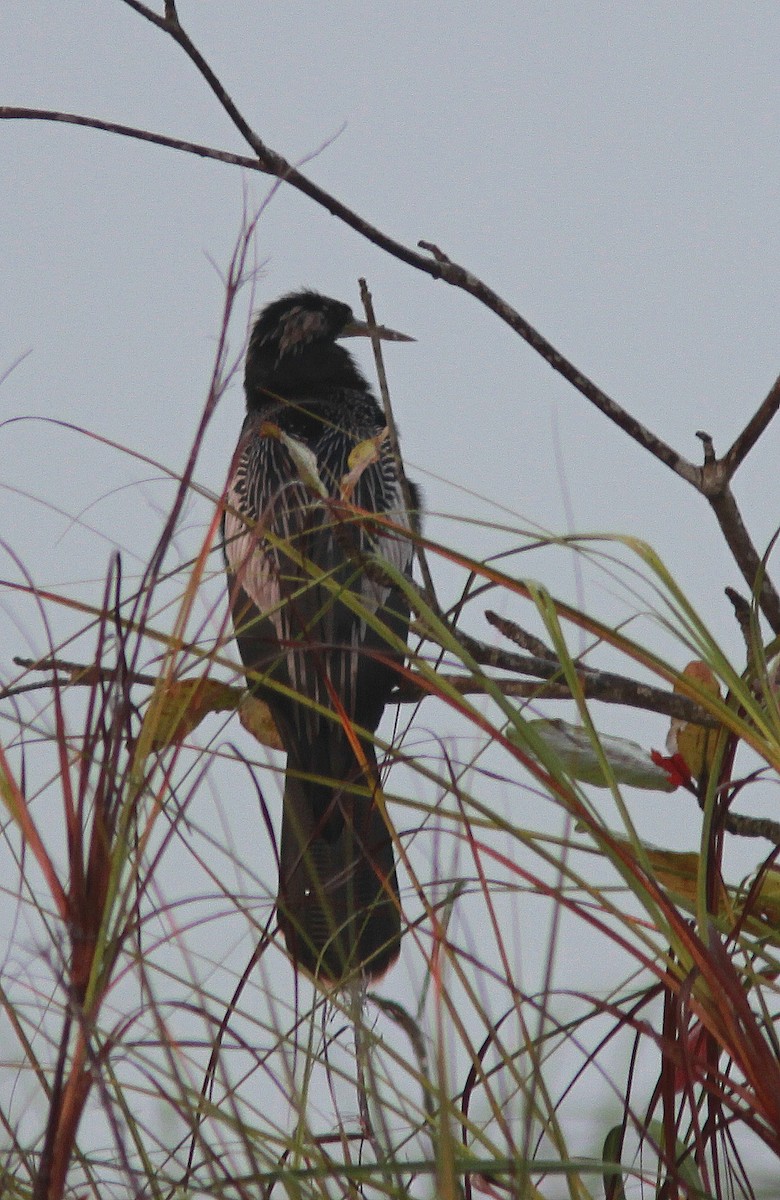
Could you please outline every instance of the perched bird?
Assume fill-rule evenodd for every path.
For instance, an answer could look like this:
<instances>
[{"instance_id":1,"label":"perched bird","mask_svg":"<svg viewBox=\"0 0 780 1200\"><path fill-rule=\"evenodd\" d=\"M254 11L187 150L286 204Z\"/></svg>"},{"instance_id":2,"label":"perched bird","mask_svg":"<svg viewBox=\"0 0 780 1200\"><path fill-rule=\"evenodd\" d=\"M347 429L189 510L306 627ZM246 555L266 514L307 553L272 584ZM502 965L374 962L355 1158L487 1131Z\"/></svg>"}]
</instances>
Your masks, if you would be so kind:
<instances>
[{"instance_id":1,"label":"perched bird","mask_svg":"<svg viewBox=\"0 0 780 1200\"><path fill-rule=\"evenodd\" d=\"M336 983L358 974L376 978L399 954L401 917L392 840L378 794L379 774L373 737L404 657L399 645L408 635L409 607L402 591L381 573L381 559L410 574L415 513L406 510L396 457L385 437L385 417L362 373L339 339L370 334L347 305L307 290L280 298L262 310L251 332L245 367L246 416L227 489L224 537L234 630L250 690L269 705L287 755L279 867L278 920L293 960L313 974ZM382 527L348 506L387 517L397 528ZM414 340L380 327L381 338L402 341ZM349 456L358 445L357 465Z\"/></svg>"}]
</instances>

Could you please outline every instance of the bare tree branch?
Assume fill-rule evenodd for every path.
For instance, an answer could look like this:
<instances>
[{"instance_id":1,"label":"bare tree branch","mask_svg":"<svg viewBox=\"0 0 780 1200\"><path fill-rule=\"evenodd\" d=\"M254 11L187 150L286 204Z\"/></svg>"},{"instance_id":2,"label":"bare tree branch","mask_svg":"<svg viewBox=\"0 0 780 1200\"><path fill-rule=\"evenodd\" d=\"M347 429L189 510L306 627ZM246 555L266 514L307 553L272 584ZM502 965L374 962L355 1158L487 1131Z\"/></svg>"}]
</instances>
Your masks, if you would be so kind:
<instances>
[{"instance_id":1,"label":"bare tree branch","mask_svg":"<svg viewBox=\"0 0 780 1200\"><path fill-rule=\"evenodd\" d=\"M780 377L778 377L769 393L756 412L721 460L724 465L728 478L731 479L736 471L763 433L780 408Z\"/></svg>"},{"instance_id":2,"label":"bare tree branch","mask_svg":"<svg viewBox=\"0 0 780 1200\"><path fill-rule=\"evenodd\" d=\"M686 697L629 678L618 674L576 664L576 668L584 694L588 698L655 712L712 727L717 724L697 703ZM520 655L486 645L458 630L454 633L464 644L468 651L478 662L494 667L557 682L565 686L562 668L559 662L546 656ZM486 612L486 617L492 624L497 625L496 614Z\"/></svg>"},{"instance_id":3,"label":"bare tree branch","mask_svg":"<svg viewBox=\"0 0 780 1200\"><path fill-rule=\"evenodd\" d=\"M703 442L704 460L697 488L707 500L718 522L727 544L748 586L752 593L760 578L759 605L774 632L780 633L780 598L767 575L760 557L743 521L729 483L741 459L735 457L731 467L729 461L734 452L744 458L760 432L767 426L780 402L780 381L778 381L745 430L745 434L751 433L743 443L741 435L722 459L716 457L712 436L702 429L695 435Z\"/></svg>"},{"instance_id":4,"label":"bare tree branch","mask_svg":"<svg viewBox=\"0 0 780 1200\"><path fill-rule=\"evenodd\" d=\"M724 818L724 828L730 833L736 836L749 837L762 837L776 845L780 845L780 822L766 818L752 817L742 814L727 812Z\"/></svg>"},{"instance_id":5,"label":"bare tree branch","mask_svg":"<svg viewBox=\"0 0 780 1200\"><path fill-rule=\"evenodd\" d=\"M61 111L11 106L0 106L0 119L13 120L32 120L68 124L88 128L142 141L251 170L262 170L256 158L232 153L185 140L151 132L137 127Z\"/></svg>"},{"instance_id":6,"label":"bare tree branch","mask_svg":"<svg viewBox=\"0 0 780 1200\"><path fill-rule=\"evenodd\" d=\"M283 180L307 196L378 247L410 266L472 295L508 325L574 387L629 436L689 483L697 487L698 469L632 416L587 377L499 295L464 267L437 250L433 257L419 254L387 235L312 182L280 155L269 149L247 124L214 74L180 29L177 35L162 18L151 16L133 0L123 1L172 34L199 68L239 131L257 155L256 159L227 154L197 145L109 122L45 110L0 107L0 119L36 119L76 124L139 139L256 170Z\"/></svg>"},{"instance_id":7,"label":"bare tree branch","mask_svg":"<svg viewBox=\"0 0 780 1200\"><path fill-rule=\"evenodd\" d=\"M586 697L608 703L632 707L713 727L717 723L693 701L686 697L612 674L589 669L581 672L581 683ZM554 679L561 669L550 670L550 664L495 650L488 654L503 670L518 670L535 677L531 680L491 679L489 687L498 686L503 695L512 698L541 700L572 700L571 691L562 679ZM28 670L66 675L68 686L94 686L96 681L109 682L115 678L117 669L53 658L37 660L15 656L15 664ZM432 694L428 680L412 671L393 693L392 703L416 703ZM487 684L470 675L441 673L442 681L462 695L485 695L489 689ZM19 684L0 690L0 699L29 690L37 690L50 685L45 683ZM129 672L128 683L153 687L159 682L158 677L147 673ZM470 651L479 644L470 642ZM523 663L515 667L509 663Z\"/></svg>"},{"instance_id":8,"label":"bare tree branch","mask_svg":"<svg viewBox=\"0 0 780 1200\"><path fill-rule=\"evenodd\" d=\"M586 699L638 709L688 721L711 728L718 725L705 711L689 698L607 672L594 671L581 674L580 681ZM562 671L558 668L559 681L544 674L531 663L524 673L538 676L532 681L491 679L490 686L497 686L505 697L540 701L572 701L571 691L562 679ZM488 693L488 687L469 675L442 674L442 680L463 695L479 695ZM413 677L394 692L392 700L401 703L416 702L432 694L429 686L416 685ZM502 659L503 652L497 651L495 657Z\"/></svg>"},{"instance_id":9,"label":"bare tree branch","mask_svg":"<svg viewBox=\"0 0 780 1200\"><path fill-rule=\"evenodd\" d=\"M749 588L753 591L761 580L757 599L761 609L774 632L780 634L780 597L770 580L745 526L733 493L726 485L721 491L707 496L708 500L731 552Z\"/></svg>"}]
</instances>

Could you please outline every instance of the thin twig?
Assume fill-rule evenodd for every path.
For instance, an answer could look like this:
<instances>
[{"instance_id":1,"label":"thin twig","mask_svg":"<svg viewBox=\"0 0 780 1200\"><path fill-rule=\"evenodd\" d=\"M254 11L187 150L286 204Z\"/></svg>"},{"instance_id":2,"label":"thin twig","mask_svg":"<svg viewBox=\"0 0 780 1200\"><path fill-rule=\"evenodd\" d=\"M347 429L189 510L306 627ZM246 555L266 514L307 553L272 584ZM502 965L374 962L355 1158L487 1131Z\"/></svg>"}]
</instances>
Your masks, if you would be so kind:
<instances>
[{"instance_id":1,"label":"thin twig","mask_svg":"<svg viewBox=\"0 0 780 1200\"><path fill-rule=\"evenodd\" d=\"M725 587L725 593L732 605L736 620L738 624L749 656L753 653L753 637L751 605L741 594L731 587Z\"/></svg>"},{"instance_id":2,"label":"thin twig","mask_svg":"<svg viewBox=\"0 0 780 1200\"><path fill-rule=\"evenodd\" d=\"M257 157L237 154L190 141L148 131L141 128L57 110L36 109L14 106L0 106L0 119L33 120L68 124L110 133L184 152L195 156L209 159L250 170L259 170Z\"/></svg>"},{"instance_id":3,"label":"thin twig","mask_svg":"<svg viewBox=\"0 0 780 1200\"><path fill-rule=\"evenodd\" d=\"M770 390L767 396L743 430L737 437L722 459L729 479L733 477L734 473L748 455L780 408L780 375Z\"/></svg>"},{"instance_id":4,"label":"thin twig","mask_svg":"<svg viewBox=\"0 0 780 1200\"><path fill-rule=\"evenodd\" d=\"M547 659L557 662L555 654L542 640L511 621L490 610L486 610L485 617L490 624L510 640L537 658Z\"/></svg>"},{"instance_id":5,"label":"thin twig","mask_svg":"<svg viewBox=\"0 0 780 1200\"><path fill-rule=\"evenodd\" d=\"M68 682L87 686L91 686L98 682L114 682L118 673L118 668L100 666L96 663L88 664L75 662L53 657L48 657L41 659L32 659L16 656L13 659L14 664L28 670L61 673L70 677ZM158 677L146 674L129 673L125 676L128 683L135 683L151 686L158 684Z\"/></svg>"},{"instance_id":6,"label":"thin twig","mask_svg":"<svg viewBox=\"0 0 780 1200\"><path fill-rule=\"evenodd\" d=\"M400 443L389 391L381 347L381 340L376 331L377 327L371 294L365 279L361 278L359 282L361 298L366 315L367 322L372 330L371 339L383 408L391 446L399 475L404 505L414 528L419 528L420 518L405 469L400 447ZM420 566L426 599L438 605L434 586L424 547L415 539L415 552Z\"/></svg>"}]
</instances>

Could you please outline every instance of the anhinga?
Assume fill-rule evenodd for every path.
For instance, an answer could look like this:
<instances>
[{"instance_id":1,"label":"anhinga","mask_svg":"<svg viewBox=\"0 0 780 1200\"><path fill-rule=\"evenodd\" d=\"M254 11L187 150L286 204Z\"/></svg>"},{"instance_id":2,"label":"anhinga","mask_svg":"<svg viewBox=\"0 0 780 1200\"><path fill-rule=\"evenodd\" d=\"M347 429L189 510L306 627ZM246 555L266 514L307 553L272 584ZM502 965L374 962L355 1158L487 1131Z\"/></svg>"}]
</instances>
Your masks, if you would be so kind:
<instances>
[{"instance_id":1,"label":"anhinga","mask_svg":"<svg viewBox=\"0 0 780 1200\"><path fill-rule=\"evenodd\" d=\"M370 333L347 305L309 291L286 295L261 311L250 336L245 373L247 412L227 492L224 534L234 627L250 690L269 705L287 755L280 854L278 917L292 959L313 974L336 983L358 974L371 979L386 970L399 953L401 919L392 840L379 793L379 776L373 736L395 683L408 628L409 606L404 594L381 570L382 559L409 575L416 513L408 511L393 447L382 436L386 419L367 382L340 339ZM369 449L363 469L349 462L351 452L363 442ZM414 340L379 326L379 336L389 340ZM374 522L356 509L383 516L396 528ZM418 509L417 492L411 489L412 507Z\"/></svg>"}]
</instances>

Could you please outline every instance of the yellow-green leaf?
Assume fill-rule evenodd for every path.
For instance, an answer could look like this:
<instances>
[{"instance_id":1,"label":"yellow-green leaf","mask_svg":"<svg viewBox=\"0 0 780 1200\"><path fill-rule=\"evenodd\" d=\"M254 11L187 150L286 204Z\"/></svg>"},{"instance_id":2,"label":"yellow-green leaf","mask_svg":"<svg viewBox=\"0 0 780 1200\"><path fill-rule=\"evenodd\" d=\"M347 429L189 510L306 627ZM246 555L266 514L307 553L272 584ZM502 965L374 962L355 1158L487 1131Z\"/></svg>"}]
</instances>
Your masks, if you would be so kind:
<instances>
[{"instance_id":1,"label":"yellow-green leaf","mask_svg":"<svg viewBox=\"0 0 780 1200\"><path fill-rule=\"evenodd\" d=\"M654 878L678 901L682 901L686 906L694 910L697 900L697 890L700 865L700 855L694 851L678 851L644 845L644 850L651 867ZM733 911L733 906L725 887L719 883L717 911L721 913ZM632 844L629 840L615 835L615 840L630 849Z\"/></svg>"},{"instance_id":2,"label":"yellow-green leaf","mask_svg":"<svg viewBox=\"0 0 780 1200\"><path fill-rule=\"evenodd\" d=\"M769 869L765 874L762 880L754 903L751 907L751 914L760 916L776 930L780 925L780 871L776 869Z\"/></svg>"},{"instance_id":3,"label":"yellow-green leaf","mask_svg":"<svg viewBox=\"0 0 780 1200\"><path fill-rule=\"evenodd\" d=\"M280 737L269 708L267 704L245 692L238 707L239 718L242 725L256 740L272 749L284 749Z\"/></svg>"},{"instance_id":4,"label":"yellow-green leaf","mask_svg":"<svg viewBox=\"0 0 780 1200\"><path fill-rule=\"evenodd\" d=\"M710 729L694 723L675 718L671 722L666 748L673 754L679 754L685 763L693 780L698 780L711 769L717 745L718 729ZM701 689L714 695L720 695L720 689L716 678L706 663L695 660L688 664L683 672L683 677L697 684ZM677 683L674 690L679 693L683 691L683 686Z\"/></svg>"},{"instance_id":5,"label":"yellow-green leaf","mask_svg":"<svg viewBox=\"0 0 780 1200\"><path fill-rule=\"evenodd\" d=\"M210 678L173 680L158 687L144 717L141 740L148 736L148 751L161 750L170 745L179 743L193 731L209 713L236 709L244 690Z\"/></svg>"},{"instance_id":6,"label":"yellow-green leaf","mask_svg":"<svg viewBox=\"0 0 780 1200\"><path fill-rule=\"evenodd\" d=\"M384 427L377 435L363 440L354 446L348 457L349 472L341 478L340 489L342 498L346 501L351 500L355 488L362 474L367 467L379 460L382 444L388 436L389 432L388 427Z\"/></svg>"}]
</instances>

